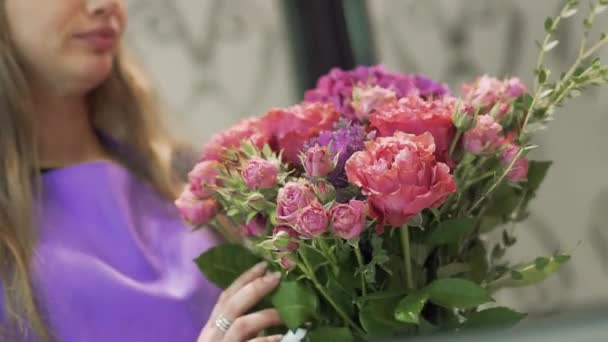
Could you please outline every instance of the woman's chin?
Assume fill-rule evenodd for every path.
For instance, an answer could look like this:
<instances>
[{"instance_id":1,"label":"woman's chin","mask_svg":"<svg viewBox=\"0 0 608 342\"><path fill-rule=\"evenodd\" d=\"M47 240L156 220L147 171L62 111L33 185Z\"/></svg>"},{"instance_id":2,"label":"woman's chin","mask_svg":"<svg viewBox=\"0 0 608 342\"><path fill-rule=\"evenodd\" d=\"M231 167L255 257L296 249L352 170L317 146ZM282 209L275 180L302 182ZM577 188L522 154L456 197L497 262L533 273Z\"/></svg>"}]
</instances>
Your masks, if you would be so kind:
<instances>
[{"instance_id":1,"label":"woman's chin","mask_svg":"<svg viewBox=\"0 0 608 342\"><path fill-rule=\"evenodd\" d=\"M113 66L113 58L101 58L101 57L94 60L86 61L85 63L81 63L78 67L74 69L72 74L75 81L73 84L74 89L71 90L81 93L86 93L95 88L105 81L110 76Z\"/></svg>"}]
</instances>

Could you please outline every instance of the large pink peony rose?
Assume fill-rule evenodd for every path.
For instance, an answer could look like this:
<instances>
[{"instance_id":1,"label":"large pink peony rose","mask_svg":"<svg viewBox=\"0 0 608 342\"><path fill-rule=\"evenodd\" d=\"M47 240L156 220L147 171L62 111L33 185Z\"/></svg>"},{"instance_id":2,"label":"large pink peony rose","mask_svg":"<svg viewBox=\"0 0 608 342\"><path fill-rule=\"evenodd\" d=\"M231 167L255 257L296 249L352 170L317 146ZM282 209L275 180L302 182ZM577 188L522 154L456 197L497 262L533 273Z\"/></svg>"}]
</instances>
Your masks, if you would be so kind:
<instances>
[{"instance_id":1,"label":"large pink peony rose","mask_svg":"<svg viewBox=\"0 0 608 342\"><path fill-rule=\"evenodd\" d=\"M279 190L277 200L276 216L280 223L295 225L299 211L304 208L317 199L312 189L310 184L301 182L288 182L284 187Z\"/></svg>"},{"instance_id":2,"label":"large pink peony rose","mask_svg":"<svg viewBox=\"0 0 608 342\"><path fill-rule=\"evenodd\" d=\"M393 103L380 108L370 116L371 127L377 129L380 137L388 137L399 131L406 133L418 135L427 132L433 135L436 153L440 161L446 161L449 148L455 133L455 128L452 119L456 103L454 98L448 97L428 101L416 96L410 96Z\"/></svg>"},{"instance_id":3,"label":"large pink peony rose","mask_svg":"<svg viewBox=\"0 0 608 342\"><path fill-rule=\"evenodd\" d=\"M364 194L368 196L371 214L379 218L381 222L394 226L400 226L404 224L412 217L426 208L435 208L440 206L449 194L457 188L446 164L436 161L434 156L435 148L433 136L428 132L418 136L397 132L394 136L378 138L374 141L366 143L366 150L355 153L346 163L346 172L349 182L362 188Z\"/></svg>"},{"instance_id":4,"label":"large pink peony rose","mask_svg":"<svg viewBox=\"0 0 608 342\"><path fill-rule=\"evenodd\" d=\"M357 237L362 233L365 228L366 218L368 210L366 201L352 200L348 203L336 204L330 209L330 214L332 225L332 230L335 235L341 238L349 240Z\"/></svg>"},{"instance_id":5,"label":"large pink peony rose","mask_svg":"<svg viewBox=\"0 0 608 342\"><path fill-rule=\"evenodd\" d=\"M260 189L271 188L277 184L278 168L273 162L257 157L252 157L246 164L241 173L246 185L251 189Z\"/></svg>"},{"instance_id":6,"label":"large pink peony rose","mask_svg":"<svg viewBox=\"0 0 608 342\"><path fill-rule=\"evenodd\" d=\"M218 179L220 163L211 159L198 163L188 175L190 190L192 193L200 198L206 198L211 196L209 188L219 185Z\"/></svg>"},{"instance_id":7,"label":"large pink peony rose","mask_svg":"<svg viewBox=\"0 0 608 342\"><path fill-rule=\"evenodd\" d=\"M270 111L260 119L264 127L273 135L273 148L276 150L283 150L283 156L287 162L298 163L298 156L306 142L323 131L330 130L339 119L340 115L331 104L313 103L307 103L305 104L297 105L287 108L278 108Z\"/></svg>"}]
</instances>

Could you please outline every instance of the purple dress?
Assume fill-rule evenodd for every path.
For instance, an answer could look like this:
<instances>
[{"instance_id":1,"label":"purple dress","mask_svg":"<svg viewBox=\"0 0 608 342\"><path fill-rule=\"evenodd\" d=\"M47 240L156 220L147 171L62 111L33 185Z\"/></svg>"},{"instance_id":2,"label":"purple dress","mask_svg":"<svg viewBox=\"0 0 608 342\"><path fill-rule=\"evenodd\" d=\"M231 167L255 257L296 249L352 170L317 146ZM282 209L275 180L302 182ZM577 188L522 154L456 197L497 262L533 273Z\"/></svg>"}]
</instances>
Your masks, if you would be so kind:
<instances>
[{"instance_id":1,"label":"purple dress","mask_svg":"<svg viewBox=\"0 0 608 342\"><path fill-rule=\"evenodd\" d=\"M219 240L209 231L203 230L192 232L182 223L174 206L120 165L103 160L66 167L43 174L43 193L40 205L40 238L32 268L35 291L43 312L52 331L60 342L132 341L159 342L195 342L221 291L202 277L192 260Z\"/></svg>"}]
</instances>

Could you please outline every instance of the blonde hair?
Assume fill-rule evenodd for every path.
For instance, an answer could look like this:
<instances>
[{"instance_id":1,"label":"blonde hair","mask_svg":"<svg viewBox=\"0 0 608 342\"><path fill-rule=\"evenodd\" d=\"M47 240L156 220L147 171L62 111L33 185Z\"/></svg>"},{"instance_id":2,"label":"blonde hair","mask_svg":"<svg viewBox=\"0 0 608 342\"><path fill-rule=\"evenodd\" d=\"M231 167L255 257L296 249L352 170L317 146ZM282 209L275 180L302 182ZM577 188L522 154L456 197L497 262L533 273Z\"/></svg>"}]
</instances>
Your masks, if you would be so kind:
<instances>
[{"instance_id":1,"label":"blonde hair","mask_svg":"<svg viewBox=\"0 0 608 342\"><path fill-rule=\"evenodd\" d=\"M33 204L40 189L33 103L24 69L17 57L10 35L3 0L0 0L0 242L0 283L4 288L3 298L4 308L0 308L0 314L4 311L4 321L0 325L0 340L18 340L31 330L43 341L52 341L52 336L37 306L31 283L30 265L37 236L33 216ZM113 70L108 79L90 94L93 122L96 129L129 151L129 157L122 155L115 156L135 173L154 186L159 193L169 199L174 199L179 182L172 172L170 156L171 148L174 144L160 123L159 106L153 101L153 97L147 86L137 75L132 66L121 52L116 60Z\"/></svg>"}]
</instances>

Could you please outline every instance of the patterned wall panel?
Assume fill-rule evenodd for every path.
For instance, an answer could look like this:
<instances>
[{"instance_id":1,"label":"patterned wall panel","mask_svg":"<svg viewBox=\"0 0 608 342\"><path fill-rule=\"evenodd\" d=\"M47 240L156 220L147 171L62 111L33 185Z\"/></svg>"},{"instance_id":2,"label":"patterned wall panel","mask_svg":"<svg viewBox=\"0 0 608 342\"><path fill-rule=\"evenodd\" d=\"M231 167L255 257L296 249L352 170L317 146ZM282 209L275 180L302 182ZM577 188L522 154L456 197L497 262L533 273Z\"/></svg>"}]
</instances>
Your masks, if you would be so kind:
<instances>
[{"instance_id":1,"label":"patterned wall panel","mask_svg":"<svg viewBox=\"0 0 608 342\"><path fill-rule=\"evenodd\" d=\"M280 0L129 0L129 15L128 46L143 63L170 110L169 122L174 133L181 135L198 146L214 132L227 126L242 117L260 114L271 106L282 106L291 104L295 99L292 67Z\"/></svg>"},{"instance_id":2,"label":"patterned wall panel","mask_svg":"<svg viewBox=\"0 0 608 342\"><path fill-rule=\"evenodd\" d=\"M573 253L573 258L568 266L557 276L537 287L503 292L499 296L521 309L538 313L545 313L608 302L608 177L608 89L604 88L602 93L596 90L572 102L558 113L556 121L552 122L549 130L538 137L537 142L541 147L533 154L535 159L553 159L555 163L533 207L534 213L526 223L509 229L514 230L519 237L519 242L508 255L513 261L532 259L538 256L551 253L558 248ZM546 16L557 12L562 1L492 0L368 0L375 38L381 62L393 70L423 73L445 81L457 92L462 80L469 80L481 73L503 76L522 76L528 85L532 79L532 69L536 61L537 51L534 41L543 38L543 23ZM549 60L555 69L564 70L574 58L578 48L577 38L582 20L580 16L567 23L559 33L560 45ZM608 27L608 21L604 20L596 26L604 28ZM603 51L603 56L608 59L608 51Z\"/></svg>"}]
</instances>

